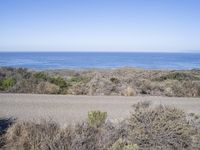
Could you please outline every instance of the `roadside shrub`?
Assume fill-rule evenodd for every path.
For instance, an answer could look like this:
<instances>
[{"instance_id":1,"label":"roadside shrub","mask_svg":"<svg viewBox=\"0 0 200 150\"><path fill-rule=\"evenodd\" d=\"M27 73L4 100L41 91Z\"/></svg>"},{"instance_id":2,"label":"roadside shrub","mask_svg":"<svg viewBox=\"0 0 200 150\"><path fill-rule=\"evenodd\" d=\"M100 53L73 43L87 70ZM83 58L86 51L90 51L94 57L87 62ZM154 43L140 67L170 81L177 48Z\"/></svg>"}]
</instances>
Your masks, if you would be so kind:
<instances>
[{"instance_id":1,"label":"roadside shrub","mask_svg":"<svg viewBox=\"0 0 200 150\"><path fill-rule=\"evenodd\" d=\"M192 138L193 138L192 150L200 150L200 114L191 113L187 115L188 118L187 118L190 125L193 127L194 131Z\"/></svg>"},{"instance_id":2,"label":"roadside shrub","mask_svg":"<svg viewBox=\"0 0 200 150\"><path fill-rule=\"evenodd\" d=\"M105 77L107 76L105 76L100 73L95 73L95 74L92 79L91 79L89 83L87 83L88 91L88 95L110 95L116 90L114 90L116 85L112 84L113 83L109 80L110 79Z\"/></svg>"},{"instance_id":3,"label":"roadside shrub","mask_svg":"<svg viewBox=\"0 0 200 150\"><path fill-rule=\"evenodd\" d=\"M101 126L100 127L99 129L101 133L100 146L101 144L103 148L101 149L108 149L110 150L114 144L115 143L120 139L122 139L127 143L128 129L128 124L126 119L124 120L113 122L112 122L108 120L107 119L106 123ZM128 143L128 144L132 144L130 143Z\"/></svg>"},{"instance_id":4,"label":"roadside shrub","mask_svg":"<svg viewBox=\"0 0 200 150\"><path fill-rule=\"evenodd\" d=\"M86 85L82 83L76 83L72 85L71 84L70 89L69 87L67 92L68 94L77 95L87 95L88 91L88 89Z\"/></svg>"},{"instance_id":5,"label":"roadside shrub","mask_svg":"<svg viewBox=\"0 0 200 150\"><path fill-rule=\"evenodd\" d=\"M59 93L59 87L57 85L49 83L50 82L40 82L37 86L37 93L42 94L55 94Z\"/></svg>"},{"instance_id":6,"label":"roadside shrub","mask_svg":"<svg viewBox=\"0 0 200 150\"><path fill-rule=\"evenodd\" d=\"M121 138L119 139L112 145L111 150L139 150L139 146L138 148L137 144L129 144Z\"/></svg>"},{"instance_id":7,"label":"roadside shrub","mask_svg":"<svg viewBox=\"0 0 200 150\"><path fill-rule=\"evenodd\" d=\"M133 112L129 121L129 140L136 143L140 147L145 149L151 147L155 149L187 149L191 147L192 140L191 136L193 131L192 127L188 124L185 113L181 110L172 107L164 106L160 106L153 109L146 105L140 103L135 106L135 111Z\"/></svg>"},{"instance_id":8,"label":"roadside shrub","mask_svg":"<svg viewBox=\"0 0 200 150\"><path fill-rule=\"evenodd\" d=\"M23 80L18 80L17 83L8 90L9 92L18 93L36 93L37 85L38 84L34 83L30 78L30 80L22 79Z\"/></svg>"},{"instance_id":9,"label":"roadside shrub","mask_svg":"<svg viewBox=\"0 0 200 150\"><path fill-rule=\"evenodd\" d=\"M49 81L51 82L49 83L52 83L58 86L59 88L59 94L66 94L70 85L61 77L51 77Z\"/></svg>"},{"instance_id":10,"label":"roadside shrub","mask_svg":"<svg viewBox=\"0 0 200 150\"><path fill-rule=\"evenodd\" d=\"M95 111L91 111L89 112L88 113L88 121L91 126L99 127L100 126L104 124L106 120L107 116L107 112Z\"/></svg>"},{"instance_id":11,"label":"roadside shrub","mask_svg":"<svg viewBox=\"0 0 200 150\"><path fill-rule=\"evenodd\" d=\"M166 84L165 91L165 95L167 96L184 97L196 97L200 96L200 82L198 81L185 81L179 82L181 81L178 81L174 82L169 82Z\"/></svg>"},{"instance_id":12,"label":"roadside shrub","mask_svg":"<svg viewBox=\"0 0 200 150\"><path fill-rule=\"evenodd\" d=\"M87 123L79 123L75 125L74 130L72 137L72 145L71 150L101 150L101 146L99 142L100 142L101 136L100 130L98 128L91 126Z\"/></svg>"},{"instance_id":13,"label":"roadside shrub","mask_svg":"<svg viewBox=\"0 0 200 150\"><path fill-rule=\"evenodd\" d=\"M159 82L152 82L148 80L142 80L141 82L140 80L139 88L140 94L145 95L143 94L148 95L152 95L159 96L164 95L164 91L166 87L165 86L163 83Z\"/></svg>"},{"instance_id":14,"label":"roadside shrub","mask_svg":"<svg viewBox=\"0 0 200 150\"><path fill-rule=\"evenodd\" d=\"M63 78L59 77L54 77L56 78L51 77L53 78L50 78L50 82L62 88L67 87L67 83L66 82Z\"/></svg>"},{"instance_id":15,"label":"roadside shrub","mask_svg":"<svg viewBox=\"0 0 200 150\"><path fill-rule=\"evenodd\" d=\"M16 80L12 77L7 77L3 79L0 81L0 89L2 90L6 90L11 87L16 83Z\"/></svg>"},{"instance_id":16,"label":"roadside shrub","mask_svg":"<svg viewBox=\"0 0 200 150\"><path fill-rule=\"evenodd\" d=\"M125 89L124 96L133 96L137 95L136 91L131 87L129 86Z\"/></svg>"},{"instance_id":17,"label":"roadside shrub","mask_svg":"<svg viewBox=\"0 0 200 150\"><path fill-rule=\"evenodd\" d=\"M48 143L52 143L56 137L56 136L59 132L59 126L55 123L48 121L41 121L40 123L36 123L29 121L31 122L18 122L14 124L8 129L6 134L5 136L6 142L5 149L11 149L36 150L34 149L41 150L46 150L52 147L48 147Z\"/></svg>"}]
</instances>

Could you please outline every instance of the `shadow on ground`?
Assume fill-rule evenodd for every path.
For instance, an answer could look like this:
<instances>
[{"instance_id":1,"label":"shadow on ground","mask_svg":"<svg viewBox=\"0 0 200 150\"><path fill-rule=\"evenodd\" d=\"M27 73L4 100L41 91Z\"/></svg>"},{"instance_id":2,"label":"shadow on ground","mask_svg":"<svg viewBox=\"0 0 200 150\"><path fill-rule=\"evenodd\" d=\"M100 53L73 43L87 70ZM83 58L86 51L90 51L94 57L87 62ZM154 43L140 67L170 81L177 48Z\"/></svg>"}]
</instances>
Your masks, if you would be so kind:
<instances>
[{"instance_id":1,"label":"shadow on ground","mask_svg":"<svg viewBox=\"0 0 200 150\"><path fill-rule=\"evenodd\" d=\"M6 131L9 127L11 125L15 122L16 119L12 118L0 118L0 149L4 144L3 135L4 135Z\"/></svg>"}]
</instances>

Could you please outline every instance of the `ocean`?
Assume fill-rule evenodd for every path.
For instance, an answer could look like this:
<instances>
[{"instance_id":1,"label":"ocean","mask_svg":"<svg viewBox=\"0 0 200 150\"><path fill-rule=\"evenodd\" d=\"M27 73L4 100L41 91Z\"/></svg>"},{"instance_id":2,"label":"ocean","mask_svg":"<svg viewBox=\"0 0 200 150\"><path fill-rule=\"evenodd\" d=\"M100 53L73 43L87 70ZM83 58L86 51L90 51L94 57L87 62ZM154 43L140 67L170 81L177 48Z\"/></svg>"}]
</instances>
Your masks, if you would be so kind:
<instances>
[{"instance_id":1,"label":"ocean","mask_svg":"<svg viewBox=\"0 0 200 150\"><path fill-rule=\"evenodd\" d=\"M175 70L196 69L200 69L200 53L144 53L134 52L130 53L126 52L85 52L0 52L0 67L20 67L39 70L52 69L81 69L104 68L110 68L129 67L149 69L168 69L172 70L177 69Z\"/></svg>"}]
</instances>

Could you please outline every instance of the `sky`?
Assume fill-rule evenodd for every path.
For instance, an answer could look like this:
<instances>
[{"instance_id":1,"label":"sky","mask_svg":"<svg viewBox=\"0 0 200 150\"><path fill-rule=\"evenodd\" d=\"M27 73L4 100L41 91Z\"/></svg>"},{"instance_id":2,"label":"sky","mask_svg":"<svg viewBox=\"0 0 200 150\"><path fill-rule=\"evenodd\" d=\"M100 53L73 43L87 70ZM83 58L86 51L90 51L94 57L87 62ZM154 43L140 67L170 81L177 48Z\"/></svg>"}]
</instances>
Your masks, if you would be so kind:
<instances>
[{"instance_id":1,"label":"sky","mask_svg":"<svg viewBox=\"0 0 200 150\"><path fill-rule=\"evenodd\" d=\"M118 51L122 52L127 51L138 51L175 52L179 51L183 52L188 51L195 51L200 52L200 0L0 0L0 51Z\"/></svg>"}]
</instances>

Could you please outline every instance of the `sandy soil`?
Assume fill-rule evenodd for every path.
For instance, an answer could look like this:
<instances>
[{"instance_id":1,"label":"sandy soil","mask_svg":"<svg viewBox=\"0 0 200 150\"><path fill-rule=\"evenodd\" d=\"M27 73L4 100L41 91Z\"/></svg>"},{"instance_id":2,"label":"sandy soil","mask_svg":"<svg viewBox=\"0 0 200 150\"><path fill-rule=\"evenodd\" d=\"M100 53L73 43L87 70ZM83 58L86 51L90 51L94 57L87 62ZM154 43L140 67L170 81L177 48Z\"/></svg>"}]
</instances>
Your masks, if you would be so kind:
<instances>
[{"instance_id":1,"label":"sandy soil","mask_svg":"<svg viewBox=\"0 0 200 150\"><path fill-rule=\"evenodd\" d=\"M163 97L155 97L151 96L145 97L132 97L110 96L76 96L54 95L49 95L27 94L0 94L0 117L15 117L21 120L33 120L33 119L37 121L43 118L46 119L52 119L58 122L63 125L77 122L86 119L88 111L93 110L99 110L108 112L108 117L112 120L117 120L128 117L132 109L131 106L136 103L140 101L151 101L154 106L161 104L166 105L171 105L183 109L187 112L191 112L200 113L200 98L185 98Z\"/></svg>"}]
</instances>

